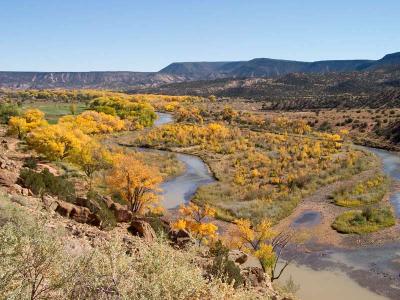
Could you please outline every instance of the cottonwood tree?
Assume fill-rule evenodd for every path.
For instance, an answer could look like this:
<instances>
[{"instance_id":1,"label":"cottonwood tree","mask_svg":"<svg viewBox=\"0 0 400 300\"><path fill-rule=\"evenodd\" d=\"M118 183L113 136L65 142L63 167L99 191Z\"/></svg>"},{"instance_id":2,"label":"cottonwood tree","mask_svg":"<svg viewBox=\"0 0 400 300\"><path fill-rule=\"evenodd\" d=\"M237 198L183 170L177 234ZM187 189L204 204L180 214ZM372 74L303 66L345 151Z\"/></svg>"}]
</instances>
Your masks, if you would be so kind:
<instances>
[{"instance_id":1,"label":"cottonwood tree","mask_svg":"<svg viewBox=\"0 0 400 300\"><path fill-rule=\"evenodd\" d=\"M290 262L290 260L284 261L282 266L279 269L279 262L282 258L283 251L288 245L292 237L293 232L289 232L276 233L272 228L272 223L265 219L253 226L249 220L245 219L239 219L235 221L236 225L232 226L228 231L224 240L228 247L232 248L236 248L245 252L250 253L258 258L265 272L269 271L271 274L271 280L273 281L280 278L280 277Z\"/></svg>"},{"instance_id":2,"label":"cottonwood tree","mask_svg":"<svg viewBox=\"0 0 400 300\"><path fill-rule=\"evenodd\" d=\"M173 229L185 229L189 231L200 243L204 242L206 243L217 238L217 233L218 227L214 224L209 221L209 218L214 217L216 212L214 209L207 205L202 207L197 205L193 203L189 203L188 205L181 205L179 210L181 218L171 225Z\"/></svg>"},{"instance_id":3,"label":"cottonwood tree","mask_svg":"<svg viewBox=\"0 0 400 300\"><path fill-rule=\"evenodd\" d=\"M84 146L73 150L71 154L69 160L73 163L78 165L85 174L88 180L89 190L93 189L92 188L93 180L95 173L110 166L111 162L111 153L101 146L98 142L92 139Z\"/></svg>"},{"instance_id":4,"label":"cottonwood tree","mask_svg":"<svg viewBox=\"0 0 400 300\"><path fill-rule=\"evenodd\" d=\"M47 121L44 118L44 113L37 109L28 109L20 116L14 116L10 118L8 124L9 124L8 133L14 135L12 134L17 134L18 138L22 138L26 136L26 134L36 128L47 125Z\"/></svg>"},{"instance_id":5,"label":"cottonwood tree","mask_svg":"<svg viewBox=\"0 0 400 300\"><path fill-rule=\"evenodd\" d=\"M56 160L63 159L85 147L90 142L91 138L78 129L71 129L61 125L57 124L49 126L37 128L30 133L28 137L28 143L34 150L52 160Z\"/></svg>"},{"instance_id":6,"label":"cottonwood tree","mask_svg":"<svg viewBox=\"0 0 400 300\"><path fill-rule=\"evenodd\" d=\"M140 214L151 208L158 203L159 198L157 192L161 191L158 187L162 180L157 169L147 166L137 159L131 154L118 154L114 160L112 168L106 178L106 181L112 191L119 193L124 201L128 204L130 211L135 214Z\"/></svg>"}]
</instances>

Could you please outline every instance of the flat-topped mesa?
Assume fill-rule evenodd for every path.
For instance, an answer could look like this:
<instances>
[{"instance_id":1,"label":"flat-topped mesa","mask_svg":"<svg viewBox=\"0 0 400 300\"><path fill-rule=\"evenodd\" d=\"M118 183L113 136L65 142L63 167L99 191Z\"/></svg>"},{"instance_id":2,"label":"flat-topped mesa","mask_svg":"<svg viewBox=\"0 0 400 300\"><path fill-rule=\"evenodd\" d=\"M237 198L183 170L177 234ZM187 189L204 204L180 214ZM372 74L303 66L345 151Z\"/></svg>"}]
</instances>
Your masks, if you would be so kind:
<instances>
[{"instance_id":1,"label":"flat-topped mesa","mask_svg":"<svg viewBox=\"0 0 400 300\"><path fill-rule=\"evenodd\" d=\"M0 72L0 88L19 88L23 89L34 88L40 89L49 88L107 88L116 89L152 87L172 83L197 80L210 80L224 78L240 78L257 77L274 78L286 75L290 73L323 73L338 72L371 71L400 65L400 52L385 55L382 59L374 60L357 59L353 60L326 60L310 62L265 58L257 58L246 61L187 62L175 62L156 72L105 71L81 72L10 72L4 71Z\"/></svg>"}]
</instances>

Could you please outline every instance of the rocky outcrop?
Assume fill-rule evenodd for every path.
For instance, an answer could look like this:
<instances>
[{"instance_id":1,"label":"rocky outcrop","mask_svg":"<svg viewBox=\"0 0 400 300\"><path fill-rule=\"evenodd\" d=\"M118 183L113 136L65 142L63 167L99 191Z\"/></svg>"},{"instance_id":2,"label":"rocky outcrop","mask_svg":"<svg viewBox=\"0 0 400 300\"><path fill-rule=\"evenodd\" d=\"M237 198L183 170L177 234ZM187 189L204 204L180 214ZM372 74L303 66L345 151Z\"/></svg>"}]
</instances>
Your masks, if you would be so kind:
<instances>
[{"instance_id":1,"label":"rocky outcrop","mask_svg":"<svg viewBox=\"0 0 400 300\"><path fill-rule=\"evenodd\" d=\"M246 262L248 258L248 255L242 251L238 250L231 250L228 255L228 259L238 264L242 264Z\"/></svg>"},{"instance_id":2,"label":"rocky outcrop","mask_svg":"<svg viewBox=\"0 0 400 300\"><path fill-rule=\"evenodd\" d=\"M103 197L102 199L109 209L113 212L117 222L123 222L127 223L131 221L133 216L132 212L128 210L127 206L126 205L122 205L113 201L110 197Z\"/></svg>"},{"instance_id":3,"label":"rocky outcrop","mask_svg":"<svg viewBox=\"0 0 400 300\"><path fill-rule=\"evenodd\" d=\"M132 221L133 214L127 208L127 207L118 203L113 203L110 208L113 212L117 222L130 222L131 219Z\"/></svg>"},{"instance_id":4,"label":"rocky outcrop","mask_svg":"<svg viewBox=\"0 0 400 300\"><path fill-rule=\"evenodd\" d=\"M143 238L146 242L150 243L154 241L156 239L156 235L154 230L149 223L143 220L144 219L134 218L131 222L129 228L128 226L128 230L132 235L137 236Z\"/></svg>"},{"instance_id":5,"label":"rocky outcrop","mask_svg":"<svg viewBox=\"0 0 400 300\"><path fill-rule=\"evenodd\" d=\"M179 229L181 230L170 230L169 233L169 237L170 239L177 247L182 248L190 244L194 241L190 233L184 229Z\"/></svg>"},{"instance_id":6,"label":"rocky outcrop","mask_svg":"<svg viewBox=\"0 0 400 300\"><path fill-rule=\"evenodd\" d=\"M242 274L245 279L245 286L251 286L256 287L265 285L266 283L270 281L266 274L264 272L261 264L257 258L242 251L238 250L230 250L228 254L228 259L234 262L240 269Z\"/></svg>"},{"instance_id":7,"label":"rocky outcrop","mask_svg":"<svg viewBox=\"0 0 400 300\"><path fill-rule=\"evenodd\" d=\"M88 208L80 206L75 205L64 201L58 200L56 201L55 202L55 212L56 212L65 217L66 217L70 218L80 223L83 223L95 226L99 226L101 225L101 221L97 215L91 212Z\"/></svg>"}]
</instances>

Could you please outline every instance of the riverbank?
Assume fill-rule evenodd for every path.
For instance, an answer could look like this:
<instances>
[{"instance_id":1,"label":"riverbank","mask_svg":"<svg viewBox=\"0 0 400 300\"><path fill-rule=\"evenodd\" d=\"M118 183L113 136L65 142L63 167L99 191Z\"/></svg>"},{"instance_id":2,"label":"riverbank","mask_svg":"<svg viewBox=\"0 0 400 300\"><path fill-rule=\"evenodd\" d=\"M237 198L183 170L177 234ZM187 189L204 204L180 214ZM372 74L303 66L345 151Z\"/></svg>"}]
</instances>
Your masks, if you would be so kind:
<instances>
[{"instance_id":1,"label":"riverbank","mask_svg":"<svg viewBox=\"0 0 400 300\"><path fill-rule=\"evenodd\" d=\"M396 273L399 269L400 255L400 243L387 243L398 237L398 224L394 227L368 235L347 235L339 234L330 227L335 216L344 209L330 203L329 195L343 185L351 185L358 181L363 180L373 175L382 167L386 172L395 172L391 162L387 160L371 169L364 171L349 178L332 183L322 187L301 201L297 207L289 217L281 221L277 226L276 230L284 230L297 222L297 228L302 227L312 237L310 242L287 253L287 258L294 258L293 262L284 274L281 283L292 275L295 282L300 285L299 296L308 300L365 299L372 300L395 299L400 298L400 284ZM218 220L217 224L222 232L228 223ZM184 203L191 199L180 190L180 197ZM397 194L398 189L395 183L391 192ZM169 214L172 219L176 213L176 210L170 210ZM388 195L383 201L387 202L394 200ZM177 194L171 193L176 200ZM338 286L344 287L338 291ZM201 153L190 152L197 155ZM172 187L167 187L167 192ZM205 163L211 163L205 159ZM192 188L190 195L194 193Z\"/></svg>"},{"instance_id":2,"label":"riverbank","mask_svg":"<svg viewBox=\"0 0 400 300\"><path fill-rule=\"evenodd\" d=\"M305 299L315 300L320 299L320 291L333 291L324 295L323 299L369 299L373 300L386 299L400 299L400 227L398 221L395 226L371 234L359 235L341 235L329 227L333 219L332 212L342 209L322 200L321 194L316 193L311 199L305 199L291 216L283 221L279 226L289 226L303 214L317 211L320 215L320 222L314 226L304 228L314 238L307 244L286 255L294 258L294 263L287 270L282 280L287 279L289 273L300 286L299 296ZM381 158L381 169L393 180L390 193L382 200L392 204L399 217L400 189L400 154L378 149L367 148ZM372 171L366 171L361 177L368 175ZM314 288L321 285L321 290Z\"/></svg>"}]
</instances>

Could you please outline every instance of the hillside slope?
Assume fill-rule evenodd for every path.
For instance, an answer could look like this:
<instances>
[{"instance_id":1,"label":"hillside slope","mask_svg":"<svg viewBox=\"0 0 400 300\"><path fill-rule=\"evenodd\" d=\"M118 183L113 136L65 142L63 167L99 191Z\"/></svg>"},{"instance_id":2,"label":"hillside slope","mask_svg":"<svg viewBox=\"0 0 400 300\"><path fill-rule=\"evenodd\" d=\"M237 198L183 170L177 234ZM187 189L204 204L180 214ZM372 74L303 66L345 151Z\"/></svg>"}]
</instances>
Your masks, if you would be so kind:
<instances>
[{"instance_id":1,"label":"hillside slope","mask_svg":"<svg viewBox=\"0 0 400 300\"><path fill-rule=\"evenodd\" d=\"M176 62L169 65L157 72L130 72L126 71L104 72L99 71L91 72L0 72L0 88L15 88L24 89L33 88L37 89L50 88L97 88L118 89L141 88L155 87L165 84L201 80L211 80L227 78L276 78L292 73L319 74L346 72L373 71L400 66L400 52L389 54L378 60L330 60L309 62L264 58L257 58L247 61L207 62Z\"/></svg>"},{"instance_id":2,"label":"hillside slope","mask_svg":"<svg viewBox=\"0 0 400 300\"><path fill-rule=\"evenodd\" d=\"M353 108L362 107L400 107L400 67L391 67L387 69L383 68L375 71L349 72L338 73L334 72L320 73L292 73L276 78L226 78L204 81L194 81L168 84L142 90L132 89L131 93L140 92L179 95L191 95L206 96L215 95L219 97L239 97L263 102L266 108L275 109L292 109L290 110L347 107Z\"/></svg>"}]
</instances>

